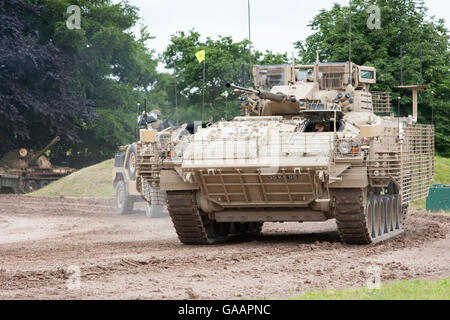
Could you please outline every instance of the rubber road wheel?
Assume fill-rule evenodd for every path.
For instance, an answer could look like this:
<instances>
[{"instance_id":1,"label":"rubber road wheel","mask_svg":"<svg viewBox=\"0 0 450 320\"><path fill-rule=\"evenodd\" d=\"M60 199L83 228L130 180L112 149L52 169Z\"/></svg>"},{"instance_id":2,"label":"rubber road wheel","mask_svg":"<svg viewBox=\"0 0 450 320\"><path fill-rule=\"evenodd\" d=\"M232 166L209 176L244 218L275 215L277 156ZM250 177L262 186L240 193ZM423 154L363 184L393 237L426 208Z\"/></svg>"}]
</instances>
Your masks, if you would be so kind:
<instances>
[{"instance_id":1,"label":"rubber road wheel","mask_svg":"<svg viewBox=\"0 0 450 320\"><path fill-rule=\"evenodd\" d=\"M137 152L135 144L131 145L128 151L127 169L130 177L130 180L136 180L137 159Z\"/></svg>"},{"instance_id":2,"label":"rubber road wheel","mask_svg":"<svg viewBox=\"0 0 450 320\"><path fill-rule=\"evenodd\" d=\"M31 192L36 191L39 187L38 188L38 183L34 180L30 180L26 182L24 188L26 193L27 192Z\"/></svg>"},{"instance_id":3,"label":"rubber road wheel","mask_svg":"<svg viewBox=\"0 0 450 320\"><path fill-rule=\"evenodd\" d=\"M115 198L116 210L119 215L127 214L132 212L134 203L132 199L130 198L124 183L123 181L119 181L116 186Z\"/></svg>"}]
</instances>

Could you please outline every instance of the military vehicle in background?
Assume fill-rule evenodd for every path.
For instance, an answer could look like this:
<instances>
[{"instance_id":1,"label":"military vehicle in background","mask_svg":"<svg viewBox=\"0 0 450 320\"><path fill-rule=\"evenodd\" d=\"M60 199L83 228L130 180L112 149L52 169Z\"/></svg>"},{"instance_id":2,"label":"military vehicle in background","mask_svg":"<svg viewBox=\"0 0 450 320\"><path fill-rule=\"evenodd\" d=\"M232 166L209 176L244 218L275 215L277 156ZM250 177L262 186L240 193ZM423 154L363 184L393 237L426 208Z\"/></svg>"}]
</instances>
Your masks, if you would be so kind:
<instances>
[{"instance_id":1,"label":"military vehicle in background","mask_svg":"<svg viewBox=\"0 0 450 320\"><path fill-rule=\"evenodd\" d=\"M53 166L45 155L50 148L60 141L60 137L55 137L43 150L36 152L23 148L7 152L0 160L0 187L3 192L24 193L32 192L44 187L50 183L75 171L73 168Z\"/></svg>"},{"instance_id":2,"label":"military vehicle in background","mask_svg":"<svg viewBox=\"0 0 450 320\"><path fill-rule=\"evenodd\" d=\"M137 167L137 145L136 143L119 147L120 153L116 154L114 162L114 167L112 173L113 186L115 190L115 204L117 213L121 215L131 213L136 202L145 201L141 196L136 187ZM159 190L148 190L147 192L154 201L148 202L146 201L146 215L150 218L160 218L167 217L168 215L166 204L166 193Z\"/></svg>"},{"instance_id":3,"label":"military vehicle in background","mask_svg":"<svg viewBox=\"0 0 450 320\"><path fill-rule=\"evenodd\" d=\"M144 186L151 201L146 200L137 189L137 176L136 172L137 168L137 145L134 143L119 148L120 153L116 154L112 174L113 186L115 190L115 204L117 213L121 215L131 213L136 202L146 201L146 216L150 218L162 218L168 216L166 201L166 192L152 188L144 182ZM155 130L164 130L165 128L174 126L170 122L171 115L165 121L161 121L159 117L162 113L158 110L152 110L149 114L145 110L142 115L138 117L137 121L138 127L151 127ZM138 188L141 188L140 179Z\"/></svg>"},{"instance_id":4,"label":"military vehicle in background","mask_svg":"<svg viewBox=\"0 0 450 320\"><path fill-rule=\"evenodd\" d=\"M3 174L1 170L0 171L0 194L11 193L19 193L21 192L20 187L20 177L18 176L13 175Z\"/></svg>"},{"instance_id":5,"label":"military vehicle in background","mask_svg":"<svg viewBox=\"0 0 450 320\"><path fill-rule=\"evenodd\" d=\"M264 222L298 222L336 220L341 240L349 244L369 244L392 238L402 233L409 202L426 197L434 171L434 129L432 125L417 124L417 100L413 100L413 114L408 117L396 117L391 113L389 93L370 91L370 86L376 83L376 70L372 67L359 66L351 62L335 63L320 63L318 58L312 65L255 66L253 72L255 89L242 88L230 84L226 86L241 94L241 106L247 114L230 121L220 121L207 127L199 126L195 133L184 128L170 129L157 133L153 130L141 130L140 140L137 144L137 180L140 185L146 183L167 192L168 209L180 241L185 244L209 244L248 234L259 234ZM148 198L146 188L138 188L142 195Z\"/></svg>"}]
</instances>

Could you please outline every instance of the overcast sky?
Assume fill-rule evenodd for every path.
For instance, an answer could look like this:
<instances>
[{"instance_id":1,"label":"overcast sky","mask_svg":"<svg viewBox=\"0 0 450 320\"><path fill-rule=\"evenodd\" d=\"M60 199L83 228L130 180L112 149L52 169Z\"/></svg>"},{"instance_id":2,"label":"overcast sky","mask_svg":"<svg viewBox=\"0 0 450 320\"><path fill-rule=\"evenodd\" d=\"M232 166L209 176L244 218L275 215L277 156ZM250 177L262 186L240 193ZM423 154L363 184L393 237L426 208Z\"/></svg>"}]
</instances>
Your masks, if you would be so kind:
<instances>
[{"instance_id":1,"label":"overcast sky","mask_svg":"<svg viewBox=\"0 0 450 320\"><path fill-rule=\"evenodd\" d=\"M140 15L142 19L142 23L148 26L151 33L156 39L149 41L147 45L158 53L162 53L169 43L170 36L179 30L187 31L193 28L204 37L209 36L216 39L218 35L227 36L232 36L236 42L248 38L247 0L129 0L130 4L137 6L140 10ZM321 9L330 9L333 3L348 4L349 0L250 0L251 8L251 26L253 47L261 51L270 50L274 52L288 52L290 56L293 51L293 43L299 40L304 40L312 31L306 26ZM429 13L439 18L444 18L448 29L450 29L450 0L425 0L425 4L429 9Z\"/></svg>"}]
</instances>

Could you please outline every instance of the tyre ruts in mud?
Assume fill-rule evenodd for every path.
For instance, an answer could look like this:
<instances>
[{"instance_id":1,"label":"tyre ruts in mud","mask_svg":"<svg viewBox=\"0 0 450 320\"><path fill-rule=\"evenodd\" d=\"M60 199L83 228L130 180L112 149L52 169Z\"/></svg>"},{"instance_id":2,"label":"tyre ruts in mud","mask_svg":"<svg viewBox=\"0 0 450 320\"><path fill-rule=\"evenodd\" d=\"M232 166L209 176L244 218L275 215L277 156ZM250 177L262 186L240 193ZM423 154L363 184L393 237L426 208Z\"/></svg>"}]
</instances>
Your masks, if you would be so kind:
<instances>
[{"instance_id":1,"label":"tyre ruts in mud","mask_svg":"<svg viewBox=\"0 0 450 320\"><path fill-rule=\"evenodd\" d=\"M262 223L256 222L239 223L239 222L220 223L209 219L206 215L202 215L196 204L195 195L195 191L172 191L167 193L167 197L168 209L179 239L183 244L200 245L213 244L223 242L234 238L252 235L259 235L262 229Z\"/></svg>"},{"instance_id":2,"label":"tyre ruts in mud","mask_svg":"<svg viewBox=\"0 0 450 320\"><path fill-rule=\"evenodd\" d=\"M333 199L334 205L334 212L339 233L342 241L348 244L366 244L375 243L396 237L404 231L404 223L406 215L407 207L399 205L399 194L392 188L383 194L379 190L355 189L338 189L334 191Z\"/></svg>"}]
</instances>

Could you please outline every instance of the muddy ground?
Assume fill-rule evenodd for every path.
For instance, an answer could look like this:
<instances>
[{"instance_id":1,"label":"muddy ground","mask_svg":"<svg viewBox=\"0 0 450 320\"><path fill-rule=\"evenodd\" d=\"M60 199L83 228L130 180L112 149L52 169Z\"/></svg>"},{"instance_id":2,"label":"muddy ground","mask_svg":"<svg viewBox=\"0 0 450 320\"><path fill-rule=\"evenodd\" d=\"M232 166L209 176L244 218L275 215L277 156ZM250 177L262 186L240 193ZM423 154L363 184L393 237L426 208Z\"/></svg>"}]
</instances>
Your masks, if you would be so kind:
<instances>
[{"instance_id":1,"label":"muddy ground","mask_svg":"<svg viewBox=\"0 0 450 320\"><path fill-rule=\"evenodd\" d=\"M262 236L214 246L186 246L179 243L170 219L148 220L142 211L126 216L114 215L113 200L91 199L46 198L11 195L0 195L0 299L225 299L284 298L300 294L307 290L364 286L371 271L368 267L379 266L382 282L404 279L436 279L450 276L450 216L428 214L410 210L405 234L393 241L369 246L347 246L340 242L334 221L323 223L305 223L265 224Z\"/></svg>"}]
</instances>

